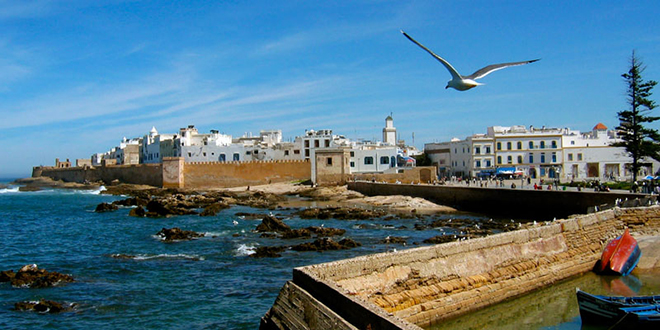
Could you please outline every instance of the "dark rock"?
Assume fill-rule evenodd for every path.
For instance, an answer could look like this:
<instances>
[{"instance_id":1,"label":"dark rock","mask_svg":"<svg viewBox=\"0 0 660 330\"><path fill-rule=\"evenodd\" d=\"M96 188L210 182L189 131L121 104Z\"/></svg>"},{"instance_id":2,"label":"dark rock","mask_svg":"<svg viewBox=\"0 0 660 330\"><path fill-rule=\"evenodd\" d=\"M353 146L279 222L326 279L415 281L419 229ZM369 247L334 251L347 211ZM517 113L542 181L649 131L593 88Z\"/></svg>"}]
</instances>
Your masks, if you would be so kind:
<instances>
[{"instance_id":1,"label":"dark rock","mask_svg":"<svg viewBox=\"0 0 660 330\"><path fill-rule=\"evenodd\" d=\"M323 237L338 236L345 234L346 230L342 229L335 228L321 227L311 226L313 227L307 227L306 229L315 234L319 237Z\"/></svg>"},{"instance_id":2,"label":"dark rock","mask_svg":"<svg viewBox=\"0 0 660 330\"><path fill-rule=\"evenodd\" d=\"M207 206L204 209L200 214L200 216L213 216L217 215L217 213L224 209L229 208L229 204L223 203L217 202L219 203L214 203Z\"/></svg>"},{"instance_id":3,"label":"dark rock","mask_svg":"<svg viewBox=\"0 0 660 330\"><path fill-rule=\"evenodd\" d=\"M58 302L42 299L39 301L26 301L15 303L14 308L18 311L33 311L41 313L56 313L68 311L73 308L70 306L66 306Z\"/></svg>"},{"instance_id":4,"label":"dark rock","mask_svg":"<svg viewBox=\"0 0 660 330\"><path fill-rule=\"evenodd\" d=\"M260 238L269 238L271 239L279 237L276 235L278 234L267 232L260 234ZM235 237L237 237L240 235L236 234L233 234L237 236L233 236Z\"/></svg>"},{"instance_id":5,"label":"dark rock","mask_svg":"<svg viewBox=\"0 0 660 330\"><path fill-rule=\"evenodd\" d=\"M307 238L311 237L311 232L309 229L303 228L302 229L298 229L286 231L282 233L282 238L286 239L301 238Z\"/></svg>"},{"instance_id":6,"label":"dark rock","mask_svg":"<svg viewBox=\"0 0 660 330\"><path fill-rule=\"evenodd\" d=\"M137 257L135 255L121 254L113 254L109 256L116 259L133 259Z\"/></svg>"},{"instance_id":7,"label":"dark rock","mask_svg":"<svg viewBox=\"0 0 660 330\"><path fill-rule=\"evenodd\" d=\"M15 275L14 271L10 270L6 270L8 271L4 271L0 272L0 282L10 282L15 276Z\"/></svg>"},{"instance_id":8,"label":"dark rock","mask_svg":"<svg viewBox=\"0 0 660 330\"><path fill-rule=\"evenodd\" d=\"M293 246L292 249L296 251L318 251L335 250L346 249L354 247L360 246L361 244L351 239L344 239L338 242L336 242L330 238L320 238L310 243L305 243Z\"/></svg>"},{"instance_id":9,"label":"dark rock","mask_svg":"<svg viewBox=\"0 0 660 330\"><path fill-rule=\"evenodd\" d=\"M386 215L386 212L381 210L372 210L357 208L328 207L329 208L309 208L294 213L302 219L327 219L332 218L340 220L366 220L381 217Z\"/></svg>"},{"instance_id":10,"label":"dark rock","mask_svg":"<svg viewBox=\"0 0 660 330\"><path fill-rule=\"evenodd\" d=\"M388 244L400 244L405 245L407 244L407 240L405 238L401 237L391 236L387 236L386 238L381 241L381 243Z\"/></svg>"},{"instance_id":11,"label":"dark rock","mask_svg":"<svg viewBox=\"0 0 660 330\"><path fill-rule=\"evenodd\" d=\"M147 215L145 210L141 206L137 206L129 211L129 216L140 217L144 217Z\"/></svg>"},{"instance_id":12,"label":"dark rock","mask_svg":"<svg viewBox=\"0 0 660 330\"><path fill-rule=\"evenodd\" d=\"M182 230L176 227L170 229L164 228L155 235L157 235L167 242L183 240L189 240L200 237L204 237L204 234L199 233L192 231Z\"/></svg>"},{"instance_id":13,"label":"dark rock","mask_svg":"<svg viewBox=\"0 0 660 330\"><path fill-rule=\"evenodd\" d=\"M11 276L12 271L7 271L3 272L10 280L12 286L17 287L40 288L51 287L63 282L73 282L74 280L72 276L55 272L50 272L43 269L39 269L35 263L31 265L27 265L23 267L12 277Z\"/></svg>"},{"instance_id":14,"label":"dark rock","mask_svg":"<svg viewBox=\"0 0 660 330\"><path fill-rule=\"evenodd\" d=\"M291 231L291 228L287 225L281 220L273 216L268 215L263 218L262 223L257 226L256 229L257 232L286 232Z\"/></svg>"},{"instance_id":15,"label":"dark rock","mask_svg":"<svg viewBox=\"0 0 660 330\"><path fill-rule=\"evenodd\" d=\"M102 212L106 212L118 210L118 206L113 204L103 202L105 203L98 204L95 210L95 212L101 213Z\"/></svg>"},{"instance_id":16,"label":"dark rock","mask_svg":"<svg viewBox=\"0 0 660 330\"><path fill-rule=\"evenodd\" d=\"M148 214L156 214L159 216L182 215L188 215L197 214L197 212L193 210L187 209L188 206L175 200L150 200L147 205Z\"/></svg>"},{"instance_id":17,"label":"dark rock","mask_svg":"<svg viewBox=\"0 0 660 330\"><path fill-rule=\"evenodd\" d=\"M127 206L125 207L132 206L141 206L143 207L147 205L149 201L148 199L137 197L132 197L123 200L115 201L112 204L120 206Z\"/></svg>"},{"instance_id":18,"label":"dark rock","mask_svg":"<svg viewBox=\"0 0 660 330\"><path fill-rule=\"evenodd\" d=\"M453 235L447 234L449 235L441 235L430 238L423 241L423 243L434 244L440 244L444 243L457 241L468 237L461 235Z\"/></svg>"},{"instance_id":19,"label":"dark rock","mask_svg":"<svg viewBox=\"0 0 660 330\"><path fill-rule=\"evenodd\" d=\"M244 220L261 220L267 215L263 214L253 213L237 212L236 214L235 212L235 216L239 217Z\"/></svg>"},{"instance_id":20,"label":"dark rock","mask_svg":"<svg viewBox=\"0 0 660 330\"><path fill-rule=\"evenodd\" d=\"M255 253L251 254L250 257L254 258L275 257L281 257L280 253L284 251L287 247L285 246L269 246L267 247L258 247L255 249Z\"/></svg>"}]
</instances>

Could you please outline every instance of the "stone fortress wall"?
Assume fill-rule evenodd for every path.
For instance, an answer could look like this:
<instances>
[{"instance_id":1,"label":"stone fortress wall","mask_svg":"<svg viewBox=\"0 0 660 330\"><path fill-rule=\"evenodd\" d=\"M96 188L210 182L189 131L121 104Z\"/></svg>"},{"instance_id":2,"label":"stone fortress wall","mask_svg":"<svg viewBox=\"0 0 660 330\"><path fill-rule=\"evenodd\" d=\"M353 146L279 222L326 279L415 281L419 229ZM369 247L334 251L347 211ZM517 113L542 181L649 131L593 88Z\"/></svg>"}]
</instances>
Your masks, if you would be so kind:
<instances>
[{"instance_id":1,"label":"stone fortress wall","mask_svg":"<svg viewBox=\"0 0 660 330\"><path fill-rule=\"evenodd\" d=\"M262 161L240 162L219 162L185 163L182 158L171 158L165 158L162 164L118 165L108 165L96 167L89 166L60 168L39 166L33 168L33 177L43 176L67 182L96 182L101 181L108 183L117 180L123 183L142 184L158 187L196 189L220 188L263 184L301 180L309 180L311 175L309 161Z\"/></svg>"},{"instance_id":2,"label":"stone fortress wall","mask_svg":"<svg viewBox=\"0 0 660 330\"><path fill-rule=\"evenodd\" d=\"M261 329L332 329L331 323L342 329L417 329L531 292L568 278L591 270L607 242L630 227L632 235L660 235L660 206L631 208L617 208L563 220L541 222L530 228L469 240L366 256L294 269L293 280L286 284L270 311L262 318ZM323 319L323 324L313 323Z\"/></svg>"}]
</instances>

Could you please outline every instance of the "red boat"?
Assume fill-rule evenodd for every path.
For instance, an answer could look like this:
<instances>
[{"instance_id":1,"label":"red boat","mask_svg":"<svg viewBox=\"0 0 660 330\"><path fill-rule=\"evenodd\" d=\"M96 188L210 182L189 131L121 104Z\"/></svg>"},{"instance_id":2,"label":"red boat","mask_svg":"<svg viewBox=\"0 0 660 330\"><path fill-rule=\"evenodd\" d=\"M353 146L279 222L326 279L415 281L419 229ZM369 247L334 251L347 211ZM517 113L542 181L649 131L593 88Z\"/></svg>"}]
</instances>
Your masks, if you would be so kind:
<instances>
[{"instance_id":1,"label":"red boat","mask_svg":"<svg viewBox=\"0 0 660 330\"><path fill-rule=\"evenodd\" d=\"M640 250L636 240L629 234L629 230L627 228L622 236L620 236L611 241L606 247L602 254L601 258L595 267L595 271L599 273L612 273L627 276L636 266L641 256L641 250Z\"/></svg>"}]
</instances>

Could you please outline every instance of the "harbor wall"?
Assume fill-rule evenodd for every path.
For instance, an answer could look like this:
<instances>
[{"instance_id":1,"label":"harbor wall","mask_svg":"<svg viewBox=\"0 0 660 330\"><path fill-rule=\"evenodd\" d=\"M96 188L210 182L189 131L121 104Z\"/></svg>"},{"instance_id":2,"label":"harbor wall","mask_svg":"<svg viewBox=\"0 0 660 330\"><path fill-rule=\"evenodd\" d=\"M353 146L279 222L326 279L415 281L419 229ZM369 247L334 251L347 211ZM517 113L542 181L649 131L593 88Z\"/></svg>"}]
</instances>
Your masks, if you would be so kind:
<instances>
[{"instance_id":1,"label":"harbor wall","mask_svg":"<svg viewBox=\"0 0 660 330\"><path fill-rule=\"evenodd\" d=\"M348 183L348 188L368 196L385 195L403 195L423 198L441 205L451 206L461 210L493 215L509 216L534 220L548 220L565 218L573 214L583 214L598 208L610 207L618 201L622 203L627 200L642 199L656 198L645 194L640 194L609 192L545 190L467 187L436 185L398 184L359 181Z\"/></svg>"},{"instance_id":2,"label":"harbor wall","mask_svg":"<svg viewBox=\"0 0 660 330\"><path fill-rule=\"evenodd\" d=\"M316 300L314 305L323 305L358 329L417 329L434 324L528 293L591 270L598 259L606 243L623 232L624 228L630 228L632 235L660 235L660 206L631 208L616 208L591 214L577 216L569 219L528 224L528 228L481 238L366 256L294 269L292 282ZM262 318L261 329L331 329L309 326L311 320L294 316L312 313L288 313L294 320L286 321L279 312L287 297L281 293L272 309Z\"/></svg>"},{"instance_id":3,"label":"harbor wall","mask_svg":"<svg viewBox=\"0 0 660 330\"><path fill-rule=\"evenodd\" d=\"M65 167L61 168L40 166L33 168L32 177L44 176L67 182L101 182L110 183L117 180L123 183L151 185L156 187L198 189L205 189L257 185L311 179L311 169L309 161L262 161L240 162L199 162L185 163L181 157L165 157L162 164L116 165L108 165L96 167L87 166L79 167Z\"/></svg>"}]
</instances>

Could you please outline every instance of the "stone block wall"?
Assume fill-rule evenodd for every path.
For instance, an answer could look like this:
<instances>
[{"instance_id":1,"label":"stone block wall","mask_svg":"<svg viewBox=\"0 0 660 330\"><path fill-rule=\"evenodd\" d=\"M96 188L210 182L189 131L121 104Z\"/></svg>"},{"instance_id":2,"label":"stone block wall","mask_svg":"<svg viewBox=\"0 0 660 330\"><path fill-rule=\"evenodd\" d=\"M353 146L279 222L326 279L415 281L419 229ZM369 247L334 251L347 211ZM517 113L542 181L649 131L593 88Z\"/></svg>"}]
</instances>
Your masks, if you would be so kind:
<instances>
[{"instance_id":1,"label":"stone block wall","mask_svg":"<svg viewBox=\"0 0 660 330\"><path fill-rule=\"evenodd\" d=\"M309 180L311 176L311 167L309 161L254 161L252 162L198 162L186 163L183 172L185 179L184 188L196 189L258 185L281 182L287 182L299 180Z\"/></svg>"},{"instance_id":2,"label":"stone block wall","mask_svg":"<svg viewBox=\"0 0 660 330\"><path fill-rule=\"evenodd\" d=\"M356 181L371 181L387 183L396 183L397 181L405 184L414 183L431 183L435 179L434 175L436 172L436 166L429 166L425 167L422 166L418 167L401 169L401 168L397 169L402 173L373 173L351 174L351 180Z\"/></svg>"},{"instance_id":3,"label":"stone block wall","mask_svg":"<svg viewBox=\"0 0 660 330\"><path fill-rule=\"evenodd\" d=\"M413 329L417 326L426 326L525 294L592 269L607 242L622 233L625 227L630 228L632 235L660 235L660 206L623 209L618 208L563 220L545 222L529 228L476 239L405 250L391 253L383 253L294 269L294 282L320 302L359 328L384 324L383 328ZM364 307L363 317L355 317L356 306ZM378 317L389 320L388 322L375 323Z\"/></svg>"}]
</instances>

